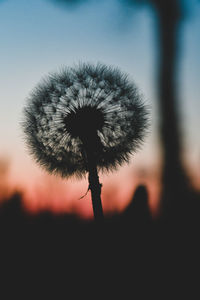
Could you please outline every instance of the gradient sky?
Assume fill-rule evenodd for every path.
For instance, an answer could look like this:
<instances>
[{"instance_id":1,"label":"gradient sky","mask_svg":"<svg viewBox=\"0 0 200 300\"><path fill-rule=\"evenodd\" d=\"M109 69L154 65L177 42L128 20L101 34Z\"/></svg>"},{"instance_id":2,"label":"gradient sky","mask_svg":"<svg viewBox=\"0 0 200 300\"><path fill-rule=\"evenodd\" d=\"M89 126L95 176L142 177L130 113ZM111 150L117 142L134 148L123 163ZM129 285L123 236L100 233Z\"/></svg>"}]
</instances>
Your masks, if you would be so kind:
<instances>
[{"instance_id":1,"label":"gradient sky","mask_svg":"<svg viewBox=\"0 0 200 300\"><path fill-rule=\"evenodd\" d=\"M10 177L15 184L22 186L28 180L32 182L43 173L28 155L24 146L23 137L20 125L20 121L22 117L22 110L26 99L32 89L44 75L64 65L72 65L80 61L99 62L117 66L123 71L127 72L136 83L143 94L146 102L151 108L152 115L151 126L151 131L141 151L135 155L133 162L125 172L119 171L113 178L121 176L135 175L136 170L141 169L149 170L153 173L158 169L160 153L157 135L158 113L156 102L156 84L155 80L157 56L156 37L156 21L153 11L148 7L139 7L131 12L116 0L89 1L79 6L63 8L48 0L5 0L0 2L0 142L0 159L8 158L10 162ZM199 120L200 106L199 96L200 92L200 64L199 60L200 46L200 5L198 1L193 0L189 2L188 14L183 25L181 44L179 79L182 121L184 136L184 147L187 163L193 175L199 176L200 156Z\"/></svg>"}]
</instances>

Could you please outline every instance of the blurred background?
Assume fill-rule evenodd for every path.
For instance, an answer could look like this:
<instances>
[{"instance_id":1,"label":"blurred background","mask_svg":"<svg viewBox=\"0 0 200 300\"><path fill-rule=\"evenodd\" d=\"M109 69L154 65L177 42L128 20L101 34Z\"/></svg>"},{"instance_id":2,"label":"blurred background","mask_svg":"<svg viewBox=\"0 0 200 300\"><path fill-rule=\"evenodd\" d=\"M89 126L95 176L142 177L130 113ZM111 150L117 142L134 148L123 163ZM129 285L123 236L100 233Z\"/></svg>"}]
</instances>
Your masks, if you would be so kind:
<instances>
[{"instance_id":1,"label":"blurred background","mask_svg":"<svg viewBox=\"0 0 200 300\"><path fill-rule=\"evenodd\" d=\"M57 300L60 289L69 296L70 292L78 298L92 294L92 299L112 299L116 298L128 299L139 290L140 299L147 299L144 294L162 299L179 299L182 294L189 299L197 299L199 291L199 266L200 190L200 140L199 136L200 90L200 56L200 1L196 0L11 0L0 0L0 195L0 250L1 294L6 281L10 287L6 289L6 295L14 291L16 297L20 289L29 298L35 293L34 300L43 296L46 300L49 291ZM21 127L23 107L30 92L43 76L64 66L71 66L80 62L98 62L119 67L124 72L137 84L151 113L149 133L142 148L133 157L129 165L124 166L114 173L105 175L101 174L103 209L106 217L104 223L99 227L94 223L90 193L82 199L88 188L87 179L80 181L64 180L46 173L34 162L27 152ZM52 288L59 286L53 295Z\"/></svg>"},{"instance_id":2,"label":"blurred background","mask_svg":"<svg viewBox=\"0 0 200 300\"><path fill-rule=\"evenodd\" d=\"M118 67L129 75L139 88L151 112L151 123L148 135L141 150L134 155L130 164L119 169L116 173L105 175L100 174L100 180L103 184L102 195L104 211L107 215L123 212L130 204L136 189L140 185L144 185L148 193L148 205L152 215L156 216L176 202L178 208L181 195L193 191L198 192L200 188L200 157L199 120L200 105L199 98L200 88L199 84L200 20L200 3L196 0L178 0L174 1L148 0L104 0L100 1L90 0L5 0L0 2L0 37L1 43L0 54L0 142L0 202L6 201L17 192L21 195L23 209L29 213L37 213L43 211L74 214L85 219L92 219L92 207L89 193L84 199L78 200L87 190L87 179L81 181L63 180L45 172L32 160L26 149L21 128L22 112L26 99L33 88L44 75L65 65L72 66L79 62L100 62Z\"/></svg>"}]
</instances>

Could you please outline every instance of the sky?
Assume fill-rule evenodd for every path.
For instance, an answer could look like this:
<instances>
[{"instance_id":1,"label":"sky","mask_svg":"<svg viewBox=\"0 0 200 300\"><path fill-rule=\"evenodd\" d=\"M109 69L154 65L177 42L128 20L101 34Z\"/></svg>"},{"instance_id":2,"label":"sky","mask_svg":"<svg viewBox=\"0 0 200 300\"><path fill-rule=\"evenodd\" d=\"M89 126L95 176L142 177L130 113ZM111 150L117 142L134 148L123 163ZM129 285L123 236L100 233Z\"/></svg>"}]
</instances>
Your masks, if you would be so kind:
<instances>
[{"instance_id":1,"label":"sky","mask_svg":"<svg viewBox=\"0 0 200 300\"><path fill-rule=\"evenodd\" d=\"M143 172L150 173L151 181L156 176L160 162L160 150L158 136L158 113L155 82L157 57L156 34L156 19L153 11L147 6L142 6L132 11L122 6L118 0L87 1L80 5L64 7L58 5L52 0L5 0L0 2L0 126L0 160L8 162L9 170L7 175L9 184L27 192L27 201L31 202L33 207L49 205L49 197L44 195L51 185L51 194L56 195L57 187L61 191L67 187L68 191L74 190L78 193L68 193L68 200L58 200L52 196L54 208L58 209L64 206L66 201L71 202L67 209L72 210L79 206L83 214L87 214L87 200L78 202L73 199L83 195L87 189L87 182L78 183L74 182L62 182L58 179L48 175L36 165L29 155L25 146L21 125L23 108L27 98L31 91L44 75L59 69L62 65L71 66L79 62L100 62L118 67L124 72L128 73L143 95L144 101L151 109L151 125L150 132L142 148L133 158L130 165L107 177L101 176L104 182L106 198L112 189L116 191L113 201L103 203L110 209L117 209L125 206L129 200L133 186L133 182L138 183ZM200 69L199 55L200 51L200 2L193 0L188 2L188 13L183 25L181 40L181 49L179 63L179 96L181 103L182 129L184 134L184 148L185 162L192 177L199 183L200 173L200 153L199 122L200 103L199 99L200 89L199 81ZM117 184L122 178L129 184L126 189L117 189ZM125 204L115 199L120 198L120 193L127 193ZM39 189L45 200L39 204L37 199Z\"/></svg>"}]
</instances>

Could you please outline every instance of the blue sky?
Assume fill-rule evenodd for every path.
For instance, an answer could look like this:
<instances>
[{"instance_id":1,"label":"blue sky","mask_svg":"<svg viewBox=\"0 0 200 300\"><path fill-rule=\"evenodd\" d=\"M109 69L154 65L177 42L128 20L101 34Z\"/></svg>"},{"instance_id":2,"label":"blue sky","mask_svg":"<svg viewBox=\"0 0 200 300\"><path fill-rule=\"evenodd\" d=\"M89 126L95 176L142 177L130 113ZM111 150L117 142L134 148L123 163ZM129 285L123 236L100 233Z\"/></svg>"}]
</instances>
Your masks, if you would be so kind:
<instances>
[{"instance_id":1,"label":"blue sky","mask_svg":"<svg viewBox=\"0 0 200 300\"><path fill-rule=\"evenodd\" d=\"M20 125L24 103L31 90L44 75L53 70L57 70L62 65L72 65L80 61L101 62L111 65L117 66L123 71L127 72L136 83L143 94L146 102L152 109L152 125L151 132L142 149L135 157L136 164L154 168L158 161L159 152L157 134L158 115L155 88L156 62L157 55L155 26L156 22L153 12L147 7L138 8L132 13L126 10L115 0L89 1L79 6L64 9L47 0L5 0L0 2L0 86L0 137L1 143L0 156L8 156L13 164L13 172L17 172L18 165L29 164L29 157L25 150ZM184 23L181 43L182 47L180 58L179 82L180 86L180 98L182 105L183 127L185 134L185 152L190 166L194 166L200 163L199 115L200 109L199 99L200 89L199 79L200 71L199 55L200 51L200 5L194 0L190 4L189 15Z\"/></svg>"}]
</instances>

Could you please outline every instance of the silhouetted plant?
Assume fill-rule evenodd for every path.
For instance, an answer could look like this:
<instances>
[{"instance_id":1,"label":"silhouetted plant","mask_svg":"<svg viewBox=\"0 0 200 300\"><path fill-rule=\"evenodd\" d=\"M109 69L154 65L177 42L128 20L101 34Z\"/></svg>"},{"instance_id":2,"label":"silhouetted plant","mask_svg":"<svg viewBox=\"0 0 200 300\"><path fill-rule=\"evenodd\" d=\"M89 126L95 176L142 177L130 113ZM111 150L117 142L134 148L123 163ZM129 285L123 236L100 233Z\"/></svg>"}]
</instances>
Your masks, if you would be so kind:
<instances>
[{"instance_id":1,"label":"silhouetted plant","mask_svg":"<svg viewBox=\"0 0 200 300\"><path fill-rule=\"evenodd\" d=\"M40 165L50 172L59 174L63 177L75 176L82 177L88 172L89 174L89 189L91 190L94 215L97 220L103 219L103 213L100 196L101 192L101 184L99 183L98 170L107 171L115 169L124 162L128 162L131 154L137 150L143 140L144 135L148 124L147 117L147 110L145 106L141 101L141 97L134 83L129 80L127 75L123 74L116 68L106 66L102 64L93 65L89 64L82 64L73 68L64 68L58 73L51 74L38 84L31 94L25 109L25 118L23 124L23 128L26 136L26 140L31 153Z\"/></svg>"}]
</instances>

